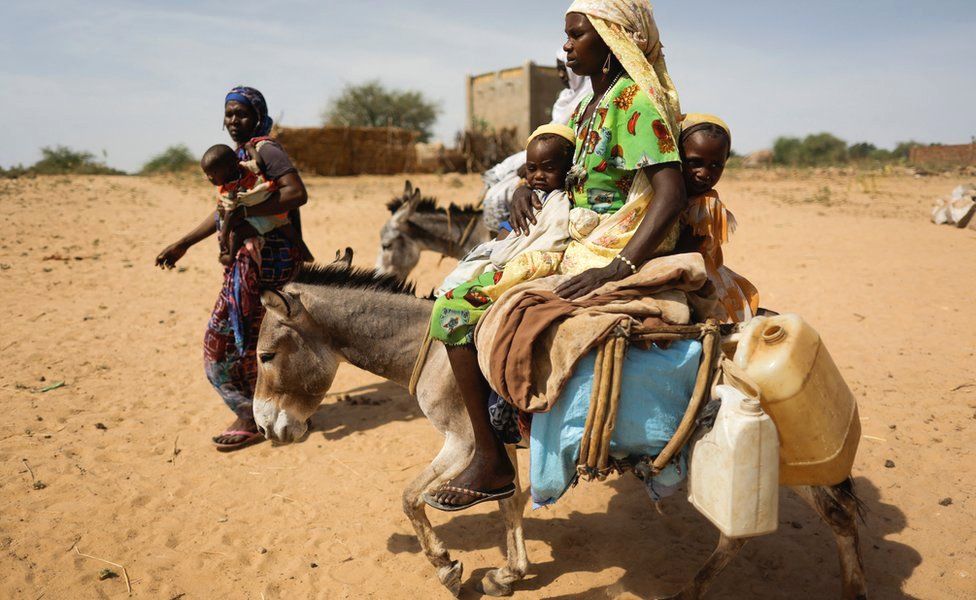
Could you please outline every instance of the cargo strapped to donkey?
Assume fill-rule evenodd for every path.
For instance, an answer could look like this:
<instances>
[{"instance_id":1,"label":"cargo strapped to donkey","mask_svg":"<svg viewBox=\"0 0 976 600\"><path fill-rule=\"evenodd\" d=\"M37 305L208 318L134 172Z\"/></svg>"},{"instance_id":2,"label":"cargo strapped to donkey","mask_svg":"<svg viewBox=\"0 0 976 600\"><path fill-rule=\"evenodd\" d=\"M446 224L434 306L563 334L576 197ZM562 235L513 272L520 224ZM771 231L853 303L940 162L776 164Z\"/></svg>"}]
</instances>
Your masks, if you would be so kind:
<instances>
[{"instance_id":1,"label":"cargo strapped to donkey","mask_svg":"<svg viewBox=\"0 0 976 600\"><path fill-rule=\"evenodd\" d=\"M677 455L689 441L702 408L706 405L720 358L720 327L713 319L705 323L685 326L636 327L618 326L598 347L590 402L581 444L577 468L580 477L585 480L604 480L611 472L624 470L624 463L612 462L609 453L619 405L624 362L627 346L633 343L651 343L684 340L700 340L702 344L702 355L694 389L685 413L674 434L663 450L649 463L647 475L653 476L661 472Z\"/></svg>"},{"instance_id":2,"label":"cargo strapped to donkey","mask_svg":"<svg viewBox=\"0 0 976 600\"><path fill-rule=\"evenodd\" d=\"M721 329L714 319L705 323L689 325L649 327L618 326L598 347L590 403L581 444L577 470L583 480L604 479L614 471L621 471L635 466L618 461L611 462L609 451L619 406L623 367L627 345L635 343L671 342L681 340L698 340L702 342L702 355L694 389L685 413L674 434L666 446L647 466L640 469L641 475L652 476L661 472L687 444L695 429L696 422L709 397L714 377L722 356L720 343ZM431 343L429 327L414 366L409 386L409 394L415 395L420 376L427 359Z\"/></svg>"}]
</instances>

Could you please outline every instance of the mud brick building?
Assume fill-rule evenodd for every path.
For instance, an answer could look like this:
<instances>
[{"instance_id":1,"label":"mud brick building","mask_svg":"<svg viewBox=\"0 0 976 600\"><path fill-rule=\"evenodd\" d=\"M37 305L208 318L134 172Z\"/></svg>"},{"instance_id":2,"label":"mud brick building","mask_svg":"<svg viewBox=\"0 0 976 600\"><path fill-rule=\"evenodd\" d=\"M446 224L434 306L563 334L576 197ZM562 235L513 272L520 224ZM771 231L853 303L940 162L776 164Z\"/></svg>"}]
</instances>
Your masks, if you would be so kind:
<instances>
[{"instance_id":1,"label":"mud brick building","mask_svg":"<svg viewBox=\"0 0 976 600\"><path fill-rule=\"evenodd\" d=\"M514 128L519 139L525 139L537 126L550 122L552 105L563 87L555 67L541 66L528 62L522 66L467 77L466 88L467 114L466 129L477 130L484 126L492 130Z\"/></svg>"}]
</instances>

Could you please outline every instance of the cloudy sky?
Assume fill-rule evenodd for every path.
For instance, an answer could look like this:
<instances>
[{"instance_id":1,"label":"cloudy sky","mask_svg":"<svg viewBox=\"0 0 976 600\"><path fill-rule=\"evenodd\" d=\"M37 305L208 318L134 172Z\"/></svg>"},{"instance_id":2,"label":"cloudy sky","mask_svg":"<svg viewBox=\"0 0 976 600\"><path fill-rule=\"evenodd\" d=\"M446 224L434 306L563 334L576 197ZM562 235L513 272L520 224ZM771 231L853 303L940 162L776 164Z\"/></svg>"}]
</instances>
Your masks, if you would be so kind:
<instances>
[{"instance_id":1,"label":"cloudy sky","mask_svg":"<svg viewBox=\"0 0 976 600\"><path fill-rule=\"evenodd\" d=\"M220 126L222 97L230 86L242 82L261 89L286 126L316 125L329 98L347 84L379 79L390 86L418 89L442 104L435 136L449 142L464 122L464 76L524 63L551 63L564 38L562 31L566 0L423 1L361 0L342 2L326 0L251 1L1 0L0 13L0 126L6 137L0 148L0 166L34 162L43 146L62 144L107 155L109 164L132 171L169 144L184 143L197 153L226 138ZM721 113L731 124L739 153L767 147L777 135L830 131L850 141L869 141L888 148L902 139L963 144L976 134L976 3L972 0L858 0L787 1L663 0L654 3L671 73L680 89L684 110Z\"/></svg>"}]
</instances>

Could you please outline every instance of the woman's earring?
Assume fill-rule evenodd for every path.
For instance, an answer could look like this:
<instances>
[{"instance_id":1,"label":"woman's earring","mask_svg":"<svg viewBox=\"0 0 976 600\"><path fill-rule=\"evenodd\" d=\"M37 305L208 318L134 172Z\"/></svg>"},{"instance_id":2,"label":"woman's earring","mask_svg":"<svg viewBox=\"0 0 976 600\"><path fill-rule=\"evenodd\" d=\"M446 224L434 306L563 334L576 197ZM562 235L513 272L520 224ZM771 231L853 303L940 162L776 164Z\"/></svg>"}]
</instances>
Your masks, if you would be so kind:
<instances>
[{"instance_id":1,"label":"woman's earring","mask_svg":"<svg viewBox=\"0 0 976 600\"><path fill-rule=\"evenodd\" d=\"M610 69L612 53L608 53L608 55L604 65L602 69L603 74L605 75L609 73Z\"/></svg>"}]
</instances>

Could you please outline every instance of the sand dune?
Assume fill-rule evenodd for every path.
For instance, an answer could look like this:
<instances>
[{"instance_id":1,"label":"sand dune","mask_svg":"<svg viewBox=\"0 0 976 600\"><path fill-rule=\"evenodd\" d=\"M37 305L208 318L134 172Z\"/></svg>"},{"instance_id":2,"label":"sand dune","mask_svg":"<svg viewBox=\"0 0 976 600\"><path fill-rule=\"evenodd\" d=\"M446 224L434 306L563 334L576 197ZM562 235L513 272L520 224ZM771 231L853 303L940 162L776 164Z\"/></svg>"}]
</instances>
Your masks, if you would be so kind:
<instances>
[{"instance_id":1,"label":"sand dune","mask_svg":"<svg viewBox=\"0 0 976 600\"><path fill-rule=\"evenodd\" d=\"M0 336L0 396L5 416L0 425L0 598L125 598L123 579L98 580L103 564L71 549L125 565L135 598L446 598L400 510L400 489L437 451L440 440L406 392L374 376L344 366L305 443L283 448L266 443L230 456L215 453L208 439L232 420L203 375L200 342L221 279L213 242L191 250L178 271L162 273L151 266L157 251L200 220L211 206L207 185L174 179L49 177L0 182L0 206L9 219L0 247L0 291L6 315ZM739 171L719 187L741 222L727 262L758 284L767 306L800 313L819 329L860 402L865 435L854 471L867 512L861 540L873 598L976 598L976 505L973 498L976 415L976 313L973 309L976 233L928 224L929 201L960 182L949 178ZM666 501L659 516L636 480L631 477L577 487L557 506L528 514L526 532L532 565L515 598L649 597L674 591L709 554L718 534L680 497ZM839 596L839 571L830 533L798 499L784 495L779 532L753 542L719 580L710 598L820 599ZM353 246L359 265L373 265L386 201L404 184L399 176L309 180L312 200L304 218L313 253L329 258L338 247ZM458 516L432 515L439 532L466 567L464 598L475 598L474 582L502 560L503 529L490 507L480 507ZM414 182L446 202L476 197L478 177L420 176ZM425 254L417 278L422 293L435 285L453 264Z\"/></svg>"}]
</instances>

